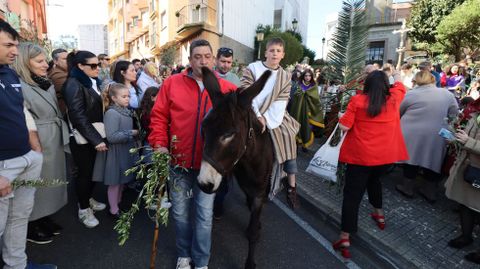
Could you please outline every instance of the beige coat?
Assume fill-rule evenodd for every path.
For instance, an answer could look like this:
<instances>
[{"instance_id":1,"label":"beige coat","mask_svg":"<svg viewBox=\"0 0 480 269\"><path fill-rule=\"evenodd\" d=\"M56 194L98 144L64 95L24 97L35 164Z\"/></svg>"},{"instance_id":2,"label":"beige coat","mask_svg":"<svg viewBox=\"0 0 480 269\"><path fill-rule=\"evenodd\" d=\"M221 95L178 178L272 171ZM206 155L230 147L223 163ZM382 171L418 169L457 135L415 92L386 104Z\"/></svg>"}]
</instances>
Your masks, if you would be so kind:
<instances>
[{"instance_id":1,"label":"beige coat","mask_svg":"<svg viewBox=\"0 0 480 269\"><path fill-rule=\"evenodd\" d=\"M37 86L28 84L21 80L22 90L26 107L34 119L43 153L43 161L41 175L41 179L58 180L66 180L66 174L65 151L68 147L69 136L66 124L62 119L62 115L60 111L55 93L53 85L47 90L43 90ZM67 186L64 185L56 187L37 188L35 196L35 203L30 218L31 221L53 214L63 207L67 202Z\"/></svg>"},{"instance_id":2,"label":"beige coat","mask_svg":"<svg viewBox=\"0 0 480 269\"><path fill-rule=\"evenodd\" d=\"M469 136L467 141L459 153L455 162L450 171L450 175L445 184L446 190L446 196L450 199L477 211L480 211L480 190L474 188L463 180L464 172L468 164L480 168L480 129L476 121L478 114L474 114L467 124L465 131Z\"/></svg>"}]
</instances>

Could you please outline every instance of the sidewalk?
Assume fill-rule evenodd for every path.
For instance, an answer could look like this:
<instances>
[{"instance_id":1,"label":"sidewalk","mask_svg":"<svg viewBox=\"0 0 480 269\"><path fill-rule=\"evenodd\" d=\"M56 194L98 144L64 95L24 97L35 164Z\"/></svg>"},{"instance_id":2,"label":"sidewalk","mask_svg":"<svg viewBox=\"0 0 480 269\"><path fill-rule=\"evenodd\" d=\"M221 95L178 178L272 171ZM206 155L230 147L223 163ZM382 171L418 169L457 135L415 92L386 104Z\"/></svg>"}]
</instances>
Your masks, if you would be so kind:
<instances>
[{"instance_id":1,"label":"sidewalk","mask_svg":"<svg viewBox=\"0 0 480 269\"><path fill-rule=\"evenodd\" d=\"M402 176L401 169L397 168L392 172L383 178L383 191L384 207L386 218L386 227L384 231L379 230L369 215L372 209L365 195L360 207L357 237L371 249L395 263L400 268L479 268L475 264L462 260L465 254L480 249L480 245L475 234L474 244L462 250L453 249L447 246L447 242L460 234L459 216L453 210L457 205L445 197L443 185L438 194L438 201L432 205L428 203L420 196L416 195L414 199L408 200L395 191L394 185ZM335 186L317 177L305 172L308 163L320 145L316 143L310 149L308 153L299 152L298 160L299 172L297 177L298 191L299 195L315 206L325 215L336 224L340 224L342 196Z\"/></svg>"}]
</instances>

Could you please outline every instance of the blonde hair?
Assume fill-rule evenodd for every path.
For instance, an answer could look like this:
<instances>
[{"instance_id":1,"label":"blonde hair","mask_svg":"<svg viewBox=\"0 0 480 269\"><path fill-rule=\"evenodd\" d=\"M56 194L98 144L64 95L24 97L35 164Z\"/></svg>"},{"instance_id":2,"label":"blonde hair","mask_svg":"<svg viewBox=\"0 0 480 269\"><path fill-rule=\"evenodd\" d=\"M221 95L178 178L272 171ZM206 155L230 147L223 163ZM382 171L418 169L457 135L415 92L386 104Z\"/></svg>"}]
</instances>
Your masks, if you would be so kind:
<instances>
[{"instance_id":1,"label":"blonde hair","mask_svg":"<svg viewBox=\"0 0 480 269\"><path fill-rule=\"evenodd\" d=\"M152 76L157 77L159 76L159 70L156 64L152 62L147 62L144 66L144 72L146 72Z\"/></svg>"},{"instance_id":2,"label":"blonde hair","mask_svg":"<svg viewBox=\"0 0 480 269\"><path fill-rule=\"evenodd\" d=\"M106 108L114 104L112 97L117 95L120 89L128 89L125 85L121 83L112 82L108 84L107 84L105 88L102 93L102 96L103 110L105 113Z\"/></svg>"},{"instance_id":3,"label":"blonde hair","mask_svg":"<svg viewBox=\"0 0 480 269\"><path fill-rule=\"evenodd\" d=\"M20 42L18 50L18 55L12 66L22 80L28 84L38 86L37 82L34 82L31 76L30 65L30 60L42 54L46 56L46 52L42 47L36 44L29 42Z\"/></svg>"},{"instance_id":4,"label":"blonde hair","mask_svg":"<svg viewBox=\"0 0 480 269\"><path fill-rule=\"evenodd\" d=\"M413 80L414 80L415 84L419 86L431 84L435 84L436 82L435 77L429 72L431 71L421 71L417 72Z\"/></svg>"}]
</instances>

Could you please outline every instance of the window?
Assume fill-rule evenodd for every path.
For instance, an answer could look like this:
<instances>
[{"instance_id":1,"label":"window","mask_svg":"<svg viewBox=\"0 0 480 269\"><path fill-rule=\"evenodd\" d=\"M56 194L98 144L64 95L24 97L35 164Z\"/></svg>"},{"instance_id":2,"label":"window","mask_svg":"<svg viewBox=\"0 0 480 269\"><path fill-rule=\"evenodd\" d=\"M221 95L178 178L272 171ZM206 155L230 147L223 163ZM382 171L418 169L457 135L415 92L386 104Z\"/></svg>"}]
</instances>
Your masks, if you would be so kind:
<instances>
[{"instance_id":1,"label":"window","mask_svg":"<svg viewBox=\"0 0 480 269\"><path fill-rule=\"evenodd\" d=\"M156 44L156 21L153 21L151 25L152 29L151 27L150 34L151 32L150 38L151 46L155 46Z\"/></svg>"},{"instance_id":2,"label":"window","mask_svg":"<svg viewBox=\"0 0 480 269\"><path fill-rule=\"evenodd\" d=\"M143 23L144 21L144 25L148 23L149 19L149 16L148 9L144 9L146 10L141 11L141 19Z\"/></svg>"},{"instance_id":3,"label":"window","mask_svg":"<svg viewBox=\"0 0 480 269\"><path fill-rule=\"evenodd\" d=\"M164 30L167 26L167 20L166 11L163 11L160 18L161 28L161 30Z\"/></svg>"},{"instance_id":4,"label":"window","mask_svg":"<svg viewBox=\"0 0 480 269\"><path fill-rule=\"evenodd\" d=\"M134 16L133 18L132 16L132 26L134 27L138 26L138 18L139 20L138 16Z\"/></svg>"},{"instance_id":5,"label":"window","mask_svg":"<svg viewBox=\"0 0 480 269\"><path fill-rule=\"evenodd\" d=\"M367 63L383 63L384 53L385 41L377 41L373 42L370 42L368 47L367 50L367 60L366 58Z\"/></svg>"},{"instance_id":6,"label":"window","mask_svg":"<svg viewBox=\"0 0 480 269\"><path fill-rule=\"evenodd\" d=\"M281 28L282 20L282 11L281 9L279 10L275 10L274 13L274 28L280 29Z\"/></svg>"}]
</instances>

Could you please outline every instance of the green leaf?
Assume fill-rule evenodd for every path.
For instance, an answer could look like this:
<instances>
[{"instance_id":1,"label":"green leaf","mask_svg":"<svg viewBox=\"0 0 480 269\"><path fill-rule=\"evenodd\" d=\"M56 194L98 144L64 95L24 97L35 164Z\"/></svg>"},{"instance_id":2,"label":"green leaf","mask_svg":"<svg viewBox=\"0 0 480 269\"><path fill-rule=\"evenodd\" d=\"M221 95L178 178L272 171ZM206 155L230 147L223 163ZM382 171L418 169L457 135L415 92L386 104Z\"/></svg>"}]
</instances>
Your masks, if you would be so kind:
<instances>
[{"instance_id":1,"label":"green leaf","mask_svg":"<svg viewBox=\"0 0 480 269\"><path fill-rule=\"evenodd\" d=\"M328 55L332 69L331 73L333 78L339 80L344 84L347 83L360 73L365 63L367 44L368 29L367 22L367 18L365 8L365 0L348 0L343 2L342 11L339 13L337 29L333 35L331 49Z\"/></svg>"}]
</instances>

